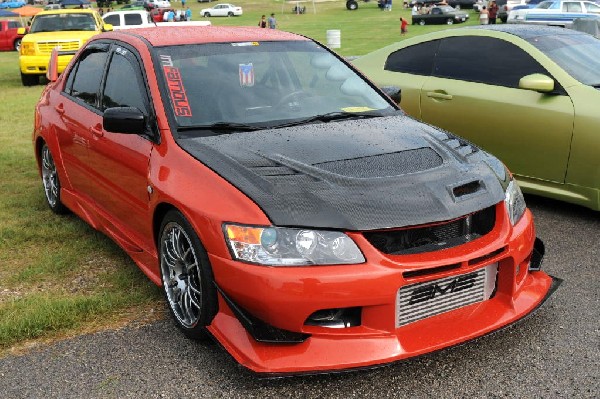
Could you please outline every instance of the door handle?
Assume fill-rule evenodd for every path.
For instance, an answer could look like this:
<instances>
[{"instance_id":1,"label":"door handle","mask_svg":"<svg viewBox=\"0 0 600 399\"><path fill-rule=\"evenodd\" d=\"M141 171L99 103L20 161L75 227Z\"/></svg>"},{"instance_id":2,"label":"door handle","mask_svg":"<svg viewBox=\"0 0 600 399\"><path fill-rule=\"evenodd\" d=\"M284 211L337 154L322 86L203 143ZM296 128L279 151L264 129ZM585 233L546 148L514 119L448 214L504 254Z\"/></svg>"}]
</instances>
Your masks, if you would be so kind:
<instances>
[{"instance_id":1,"label":"door handle","mask_svg":"<svg viewBox=\"0 0 600 399\"><path fill-rule=\"evenodd\" d=\"M103 136L103 131L101 123L89 128L90 131L94 136L101 137Z\"/></svg>"},{"instance_id":2,"label":"door handle","mask_svg":"<svg viewBox=\"0 0 600 399\"><path fill-rule=\"evenodd\" d=\"M61 102L59 105L55 106L55 109L58 114L63 115L65 112L64 106Z\"/></svg>"},{"instance_id":3,"label":"door handle","mask_svg":"<svg viewBox=\"0 0 600 399\"><path fill-rule=\"evenodd\" d=\"M449 94L437 92L427 92L427 97L434 98L434 99L451 100L453 99L453 96Z\"/></svg>"}]
</instances>

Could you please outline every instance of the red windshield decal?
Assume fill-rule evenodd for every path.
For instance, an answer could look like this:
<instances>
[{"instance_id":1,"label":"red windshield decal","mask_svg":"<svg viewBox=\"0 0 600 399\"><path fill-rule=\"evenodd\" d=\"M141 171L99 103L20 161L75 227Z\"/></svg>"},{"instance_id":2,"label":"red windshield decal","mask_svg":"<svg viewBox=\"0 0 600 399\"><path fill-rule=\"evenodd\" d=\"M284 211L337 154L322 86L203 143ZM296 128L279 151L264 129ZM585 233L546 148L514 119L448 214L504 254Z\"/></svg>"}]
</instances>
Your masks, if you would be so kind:
<instances>
[{"instance_id":1,"label":"red windshield decal","mask_svg":"<svg viewBox=\"0 0 600 399\"><path fill-rule=\"evenodd\" d=\"M171 66L163 66L168 87L176 116L181 117L191 117L192 113L180 74L179 69Z\"/></svg>"}]
</instances>

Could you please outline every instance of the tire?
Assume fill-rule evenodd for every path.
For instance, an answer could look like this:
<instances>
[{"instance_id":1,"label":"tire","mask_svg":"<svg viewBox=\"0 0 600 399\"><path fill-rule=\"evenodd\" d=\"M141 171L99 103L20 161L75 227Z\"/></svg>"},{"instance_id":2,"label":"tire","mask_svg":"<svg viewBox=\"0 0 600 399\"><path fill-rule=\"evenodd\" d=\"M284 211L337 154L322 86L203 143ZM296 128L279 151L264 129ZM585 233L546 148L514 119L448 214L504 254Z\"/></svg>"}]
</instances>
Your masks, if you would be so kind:
<instances>
[{"instance_id":1,"label":"tire","mask_svg":"<svg viewBox=\"0 0 600 399\"><path fill-rule=\"evenodd\" d=\"M234 15L234 13L232 12L228 12L228 17L233 17Z\"/></svg>"},{"instance_id":2,"label":"tire","mask_svg":"<svg viewBox=\"0 0 600 399\"><path fill-rule=\"evenodd\" d=\"M158 243L158 249L163 291L170 310L176 325L188 338L199 340L207 338L206 327L211 323L217 311L217 298L216 289L213 283L214 279L207 254L197 235L189 223L179 211L171 210L165 216L160 227L160 235Z\"/></svg>"},{"instance_id":3,"label":"tire","mask_svg":"<svg viewBox=\"0 0 600 399\"><path fill-rule=\"evenodd\" d=\"M211 16L209 12L205 12L204 14L204 18L205 17L207 18Z\"/></svg>"},{"instance_id":4,"label":"tire","mask_svg":"<svg viewBox=\"0 0 600 399\"><path fill-rule=\"evenodd\" d=\"M15 51L19 52L21 46L21 42L22 40L23 39L19 38L15 40L13 44L13 47Z\"/></svg>"},{"instance_id":5,"label":"tire","mask_svg":"<svg viewBox=\"0 0 600 399\"><path fill-rule=\"evenodd\" d=\"M25 86L34 86L39 84L39 76L37 75L33 75L25 74L21 73L21 81L24 87Z\"/></svg>"},{"instance_id":6,"label":"tire","mask_svg":"<svg viewBox=\"0 0 600 399\"><path fill-rule=\"evenodd\" d=\"M353 0L350 0L346 2L346 8L349 10L356 10L358 8L358 4L357 1Z\"/></svg>"},{"instance_id":7,"label":"tire","mask_svg":"<svg viewBox=\"0 0 600 399\"><path fill-rule=\"evenodd\" d=\"M447 25L452 25L454 22L455 21L451 18L448 18L446 21Z\"/></svg>"},{"instance_id":8,"label":"tire","mask_svg":"<svg viewBox=\"0 0 600 399\"><path fill-rule=\"evenodd\" d=\"M424 19L422 19L419 21L419 25L424 26L426 23Z\"/></svg>"},{"instance_id":9,"label":"tire","mask_svg":"<svg viewBox=\"0 0 600 399\"><path fill-rule=\"evenodd\" d=\"M52 155L46 143L44 143L40 151L41 168L42 182L44 189L47 204L54 214L64 214L68 212L67 208L62 203L60 197L60 190L61 186L55 163Z\"/></svg>"}]
</instances>

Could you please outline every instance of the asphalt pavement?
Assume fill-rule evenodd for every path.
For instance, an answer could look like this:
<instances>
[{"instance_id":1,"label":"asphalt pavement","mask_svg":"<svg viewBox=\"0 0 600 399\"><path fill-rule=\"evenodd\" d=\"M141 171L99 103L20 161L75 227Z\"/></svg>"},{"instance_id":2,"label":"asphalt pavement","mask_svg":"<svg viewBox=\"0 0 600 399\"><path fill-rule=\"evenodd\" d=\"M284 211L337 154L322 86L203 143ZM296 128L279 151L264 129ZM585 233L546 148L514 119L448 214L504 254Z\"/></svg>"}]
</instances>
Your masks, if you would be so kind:
<instances>
[{"instance_id":1,"label":"asphalt pavement","mask_svg":"<svg viewBox=\"0 0 600 399\"><path fill-rule=\"evenodd\" d=\"M193 342L185 338L168 319L145 325L87 335L53 344L24 355L0 359L0 398L274 398L291 397L314 398L401 398L405 397L418 398L600 398L600 230L600 213L563 203L527 196L528 203L534 213L539 236L546 243L545 271L564 280L563 284L538 312L519 324L471 343L375 370L332 375L308 376L269 380L258 379L240 367L214 342Z\"/></svg>"}]
</instances>

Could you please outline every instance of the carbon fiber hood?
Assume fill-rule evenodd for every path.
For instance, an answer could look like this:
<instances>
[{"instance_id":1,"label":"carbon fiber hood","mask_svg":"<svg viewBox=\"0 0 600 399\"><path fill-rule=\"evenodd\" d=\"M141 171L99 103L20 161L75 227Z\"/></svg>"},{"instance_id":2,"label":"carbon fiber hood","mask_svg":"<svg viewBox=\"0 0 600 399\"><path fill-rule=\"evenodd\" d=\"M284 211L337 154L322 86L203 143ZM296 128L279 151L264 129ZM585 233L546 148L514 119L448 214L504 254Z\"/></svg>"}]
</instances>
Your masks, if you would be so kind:
<instances>
[{"instance_id":1,"label":"carbon fiber hood","mask_svg":"<svg viewBox=\"0 0 600 399\"><path fill-rule=\"evenodd\" d=\"M498 160L461 139L405 116L393 116L369 119L305 125L287 128L238 133L198 138L180 138L176 140L182 148L238 188L261 207L275 226L299 226L359 231L398 227L448 220L492 206L504 199L504 189L501 181L506 179L504 169Z\"/></svg>"}]
</instances>

